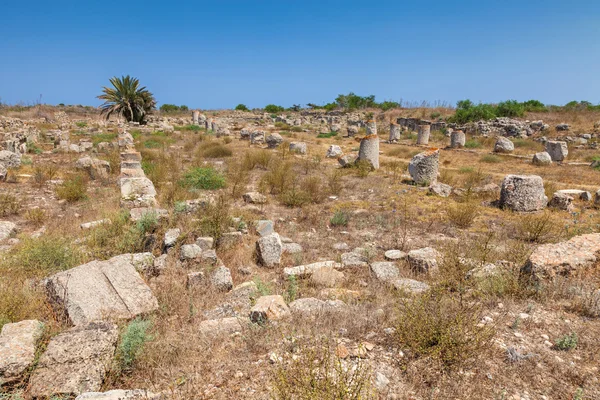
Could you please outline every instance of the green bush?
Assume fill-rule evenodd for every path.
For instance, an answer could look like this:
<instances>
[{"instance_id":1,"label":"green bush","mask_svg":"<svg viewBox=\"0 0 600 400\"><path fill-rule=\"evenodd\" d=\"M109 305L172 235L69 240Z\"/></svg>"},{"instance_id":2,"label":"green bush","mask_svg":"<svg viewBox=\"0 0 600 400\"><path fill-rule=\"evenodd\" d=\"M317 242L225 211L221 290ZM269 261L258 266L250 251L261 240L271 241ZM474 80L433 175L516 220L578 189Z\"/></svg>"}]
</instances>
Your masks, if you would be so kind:
<instances>
[{"instance_id":1,"label":"green bush","mask_svg":"<svg viewBox=\"0 0 600 400\"><path fill-rule=\"evenodd\" d=\"M225 179L223 175L211 167L198 167L187 172L184 176L182 181L182 185L188 188L193 189L215 190L225 187Z\"/></svg>"},{"instance_id":2,"label":"green bush","mask_svg":"<svg viewBox=\"0 0 600 400\"><path fill-rule=\"evenodd\" d=\"M160 111L164 113L184 112L189 110L187 106L183 105L182 106L178 106L173 104L164 104L160 107Z\"/></svg>"},{"instance_id":3,"label":"green bush","mask_svg":"<svg viewBox=\"0 0 600 400\"><path fill-rule=\"evenodd\" d=\"M242 111L249 111L248 107L246 105L242 104L238 104L235 108L235 110Z\"/></svg>"},{"instance_id":4,"label":"green bush","mask_svg":"<svg viewBox=\"0 0 600 400\"><path fill-rule=\"evenodd\" d=\"M502 162L502 158L496 155L490 154L489 154L481 157L480 160L481 162L490 163L498 163Z\"/></svg>"},{"instance_id":5,"label":"green bush","mask_svg":"<svg viewBox=\"0 0 600 400\"><path fill-rule=\"evenodd\" d=\"M502 102L497 105L496 115L499 117L509 117L511 118L520 117L524 116L525 108L522 103L520 103L514 100L507 100L509 101Z\"/></svg>"},{"instance_id":6,"label":"green bush","mask_svg":"<svg viewBox=\"0 0 600 400\"><path fill-rule=\"evenodd\" d=\"M286 110L282 107L277 105L272 104L268 104L270 105L265 106L264 110L268 113L273 114L281 113L282 112Z\"/></svg>"},{"instance_id":7,"label":"green bush","mask_svg":"<svg viewBox=\"0 0 600 400\"><path fill-rule=\"evenodd\" d=\"M18 198L14 195L9 193L0 193L0 217L6 217L18 213L21 207L21 203Z\"/></svg>"},{"instance_id":8,"label":"green bush","mask_svg":"<svg viewBox=\"0 0 600 400\"><path fill-rule=\"evenodd\" d=\"M330 224L333 226L347 226L349 221L349 215L346 211L340 210L334 213L330 220Z\"/></svg>"},{"instance_id":9,"label":"green bush","mask_svg":"<svg viewBox=\"0 0 600 400\"><path fill-rule=\"evenodd\" d=\"M575 333L571 333L559 338L555 344L555 348L562 351L568 351L573 349L577 347L578 343L578 335Z\"/></svg>"},{"instance_id":10,"label":"green bush","mask_svg":"<svg viewBox=\"0 0 600 400\"><path fill-rule=\"evenodd\" d=\"M129 323L122 334L118 349L117 359L119 363L120 371L123 372L129 371L133 368L136 361L141 354L145 345L148 341L152 340L152 336L148 332L152 326L151 321L137 318Z\"/></svg>"},{"instance_id":11,"label":"green bush","mask_svg":"<svg viewBox=\"0 0 600 400\"><path fill-rule=\"evenodd\" d=\"M338 132L330 132L326 133L321 133L317 135L317 138L330 138L334 137L338 135Z\"/></svg>"},{"instance_id":12,"label":"green bush","mask_svg":"<svg viewBox=\"0 0 600 400\"><path fill-rule=\"evenodd\" d=\"M475 139L470 139L466 141L464 147L467 148L478 148L482 147L482 144L480 142Z\"/></svg>"}]
</instances>

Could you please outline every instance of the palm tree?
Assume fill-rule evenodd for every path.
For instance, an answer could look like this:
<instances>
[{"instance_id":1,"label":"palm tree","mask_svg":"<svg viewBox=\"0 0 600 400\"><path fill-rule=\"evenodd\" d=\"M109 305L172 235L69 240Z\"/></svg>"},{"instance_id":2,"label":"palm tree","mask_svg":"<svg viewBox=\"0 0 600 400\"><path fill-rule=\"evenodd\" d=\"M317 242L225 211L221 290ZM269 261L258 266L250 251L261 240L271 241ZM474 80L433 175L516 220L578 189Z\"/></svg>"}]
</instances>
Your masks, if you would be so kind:
<instances>
[{"instance_id":1,"label":"palm tree","mask_svg":"<svg viewBox=\"0 0 600 400\"><path fill-rule=\"evenodd\" d=\"M152 93L147 90L146 87L140 87L138 79L128 75L120 78L116 77L111 78L110 81L112 88L104 87L102 95L96 97L105 101L100 107L102 114L106 114L107 120L113 112L123 117L128 121L138 122L144 124L146 115L156 107L156 102Z\"/></svg>"}]
</instances>

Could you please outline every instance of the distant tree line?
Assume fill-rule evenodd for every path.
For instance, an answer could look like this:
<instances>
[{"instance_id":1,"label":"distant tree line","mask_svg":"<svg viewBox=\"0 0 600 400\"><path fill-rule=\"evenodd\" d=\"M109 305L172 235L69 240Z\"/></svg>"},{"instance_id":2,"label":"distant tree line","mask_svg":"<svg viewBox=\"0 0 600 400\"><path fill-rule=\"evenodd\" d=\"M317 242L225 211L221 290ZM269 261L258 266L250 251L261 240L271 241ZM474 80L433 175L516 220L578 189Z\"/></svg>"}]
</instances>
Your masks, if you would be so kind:
<instances>
[{"instance_id":1,"label":"distant tree line","mask_svg":"<svg viewBox=\"0 0 600 400\"><path fill-rule=\"evenodd\" d=\"M185 112L189 111L189 110L188 106L184 105L179 106L172 104L165 104L161 105L160 110L163 113L170 113L181 112Z\"/></svg>"}]
</instances>

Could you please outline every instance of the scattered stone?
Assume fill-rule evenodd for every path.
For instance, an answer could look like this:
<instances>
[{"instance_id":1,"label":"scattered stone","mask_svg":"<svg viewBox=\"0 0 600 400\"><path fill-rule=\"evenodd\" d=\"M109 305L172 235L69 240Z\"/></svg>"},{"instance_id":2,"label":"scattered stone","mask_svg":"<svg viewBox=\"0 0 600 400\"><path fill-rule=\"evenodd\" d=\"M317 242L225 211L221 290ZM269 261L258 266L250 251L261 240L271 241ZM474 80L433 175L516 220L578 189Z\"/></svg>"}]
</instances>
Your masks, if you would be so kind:
<instances>
[{"instance_id":1,"label":"scattered stone","mask_svg":"<svg viewBox=\"0 0 600 400\"><path fill-rule=\"evenodd\" d=\"M201 335L210 339L215 339L228 337L235 334L242 332L242 326L238 318L234 317L228 317L219 319L207 320L200 322L198 327Z\"/></svg>"},{"instance_id":2,"label":"scattered stone","mask_svg":"<svg viewBox=\"0 0 600 400\"><path fill-rule=\"evenodd\" d=\"M545 192L542 178L534 175L509 175L504 178L502 184L500 198L500 206L513 211L524 212L539 211L546 207L548 200Z\"/></svg>"},{"instance_id":3,"label":"scattered stone","mask_svg":"<svg viewBox=\"0 0 600 400\"><path fill-rule=\"evenodd\" d=\"M283 250L283 246L279 236L276 232L268 236L260 238L256 243L256 249L259 263L264 266L268 268L272 268L280 264L281 257Z\"/></svg>"},{"instance_id":4,"label":"scattered stone","mask_svg":"<svg viewBox=\"0 0 600 400\"><path fill-rule=\"evenodd\" d=\"M449 197L452 192L452 187L449 185L437 182L429 186L429 193L441 197Z\"/></svg>"},{"instance_id":5,"label":"scattered stone","mask_svg":"<svg viewBox=\"0 0 600 400\"><path fill-rule=\"evenodd\" d=\"M268 148L275 148L279 146L283 141L283 137L279 134L277 133L273 133L268 136L267 136L265 140L267 144Z\"/></svg>"},{"instance_id":6,"label":"scattered stone","mask_svg":"<svg viewBox=\"0 0 600 400\"><path fill-rule=\"evenodd\" d=\"M349 248L348 244L344 242L337 242L339 243L335 243L332 247L334 248L333 249L341 251L346 250L350 249Z\"/></svg>"},{"instance_id":7,"label":"scattered stone","mask_svg":"<svg viewBox=\"0 0 600 400\"><path fill-rule=\"evenodd\" d=\"M545 244L537 247L531 255L522 269L523 273L530 275L536 280L552 280L557 277L568 277L592 267L597 263L598 259L597 255L600 250L600 234L597 233L576 236L567 241L554 244Z\"/></svg>"},{"instance_id":8,"label":"scattered stone","mask_svg":"<svg viewBox=\"0 0 600 400\"><path fill-rule=\"evenodd\" d=\"M509 139L505 137L499 136L496 141L494 148L494 152L499 153L512 153L514 150L514 143Z\"/></svg>"},{"instance_id":9,"label":"scattered stone","mask_svg":"<svg viewBox=\"0 0 600 400\"><path fill-rule=\"evenodd\" d=\"M432 149L415 155L410 162L408 168L410 174L413 179L418 185L435 183L438 175L439 159L439 150L435 149L435 150Z\"/></svg>"},{"instance_id":10,"label":"scattered stone","mask_svg":"<svg viewBox=\"0 0 600 400\"><path fill-rule=\"evenodd\" d=\"M559 162L563 161L567 157L568 153L568 147L566 142L562 141L547 141L545 144L545 148L546 152L551 156L552 161Z\"/></svg>"},{"instance_id":11,"label":"scattered stone","mask_svg":"<svg viewBox=\"0 0 600 400\"><path fill-rule=\"evenodd\" d=\"M186 244L181 246L180 251L180 258L182 261L196 259L200 257L203 252L202 248L196 244Z\"/></svg>"},{"instance_id":12,"label":"scattered stone","mask_svg":"<svg viewBox=\"0 0 600 400\"><path fill-rule=\"evenodd\" d=\"M87 156L79 159L75 164L75 168L86 171L92 180L101 179L106 179L110 173L111 170L109 162Z\"/></svg>"},{"instance_id":13,"label":"scattered stone","mask_svg":"<svg viewBox=\"0 0 600 400\"><path fill-rule=\"evenodd\" d=\"M215 265L219 263L219 259L218 258L215 250L213 249L208 249L210 250L203 251L200 256L201 263L202 262L204 262L209 264L210 265Z\"/></svg>"},{"instance_id":14,"label":"scattered stone","mask_svg":"<svg viewBox=\"0 0 600 400\"><path fill-rule=\"evenodd\" d=\"M293 267L288 267L284 268L283 272L285 277L293 276L302 277L309 277L314 273L321 268L333 268L338 269L342 268L342 265L334 261L324 261L310 264Z\"/></svg>"},{"instance_id":15,"label":"scattered stone","mask_svg":"<svg viewBox=\"0 0 600 400\"><path fill-rule=\"evenodd\" d=\"M193 271L195 272L188 273L186 279L186 285L187 289L199 286L204 283L204 273L201 271Z\"/></svg>"},{"instance_id":16,"label":"scattered stone","mask_svg":"<svg viewBox=\"0 0 600 400\"><path fill-rule=\"evenodd\" d=\"M158 308L158 303L152 292L137 272L130 255L120 255L105 261L93 261L56 274L46 279L46 290L51 301L59 308L63 310L70 321L75 325L83 325L92 321L122 319L129 319L141 314L152 312Z\"/></svg>"},{"instance_id":17,"label":"scattered stone","mask_svg":"<svg viewBox=\"0 0 600 400\"><path fill-rule=\"evenodd\" d=\"M403 278L395 279L390 282L394 287L397 290L410 293L411 294L419 294L429 290L430 286L426 283L411 279Z\"/></svg>"},{"instance_id":18,"label":"scattered stone","mask_svg":"<svg viewBox=\"0 0 600 400\"><path fill-rule=\"evenodd\" d=\"M384 253L384 255L385 259L391 261L403 260L407 256L405 252L398 250L389 250Z\"/></svg>"},{"instance_id":19,"label":"scattered stone","mask_svg":"<svg viewBox=\"0 0 600 400\"><path fill-rule=\"evenodd\" d=\"M310 277L312 283L317 286L330 287L335 287L339 285L343 282L345 278L343 273L337 270L332 267L321 267L313 271Z\"/></svg>"},{"instance_id":20,"label":"scattered stone","mask_svg":"<svg viewBox=\"0 0 600 400\"><path fill-rule=\"evenodd\" d=\"M315 317L322 314L342 311L346 308L346 304L339 300L325 300L325 301L314 298L302 298L294 301L289 304L289 308L291 313L307 317Z\"/></svg>"},{"instance_id":21,"label":"scattered stone","mask_svg":"<svg viewBox=\"0 0 600 400\"><path fill-rule=\"evenodd\" d=\"M101 387L114 354L119 334L117 325L104 322L93 322L72 328L52 338L46 350L40 358L37 366L30 379L29 395L35 398L42 397L78 395L87 392L97 392Z\"/></svg>"},{"instance_id":22,"label":"scattered stone","mask_svg":"<svg viewBox=\"0 0 600 400\"><path fill-rule=\"evenodd\" d=\"M262 296L257 299L255 304L250 311L250 318L252 322L259 323L263 323L269 321L276 321L284 318L290 315L290 310L281 295L271 295L269 296Z\"/></svg>"},{"instance_id":23,"label":"scattered stone","mask_svg":"<svg viewBox=\"0 0 600 400\"><path fill-rule=\"evenodd\" d=\"M341 261L343 268L365 267L369 266L368 265L368 259L365 254L354 251L350 252L341 254Z\"/></svg>"},{"instance_id":24,"label":"scattered stone","mask_svg":"<svg viewBox=\"0 0 600 400\"><path fill-rule=\"evenodd\" d=\"M211 237L200 237L196 239L195 244L200 248L202 252L212 249L214 244L214 239Z\"/></svg>"},{"instance_id":25,"label":"scattered stone","mask_svg":"<svg viewBox=\"0 0 600 400\"><path fill-rule=\"evenodd\" d=\"M328 150L326 154L326 157L329 158L337 158L341 156L342 156L343 153L339 145L331 145Z\"/></svg>"},{"instance_id":26,"label":"scattered stone","mask_svg":"<svg viewBox=\"0 0 600 400\"><path fill-rule=\"evenodd\" d=\"M255 225L257 233L262 237L268 236L275 232L274 227L274 222L270 220L258 220Z\"/></svg>"},{"instance_id":27,"label":"scattered stone","mask_svg":"<svg viewBox=\"0 0 600 400\"><path fill-rule=\"evenodd\" d=\"M294 254L299 254L303 252L303 249L301 245L296 243L283 243L283 251L284 253L293 255Z\"/></svg>"},{"instance_id":28,"label":"scattered stone","mask_svg":"<svg viewBox=\"0 0 600 400\"><path fill-rule=\"evenodd\" d=\"M246 203L259 204L265 204L267 201L267 197L258 192L249 192L245 194L244 193L243 198Z\"/></svg>"},{"instance_id":29,"label":"scattered stone","mask_svg":"<svg viewBox=\"0 0 600 400\"><path fill-rule=\"evenodd\" d=\"M551 165L552 163L552 159L550 155L546 152L545 151L543 152L539 152L533 155L532 164L535 165L542 166L547 165Z\"/></svg>"},{"instance_id":30,"label":"scattered stone","mask_svg":"<svg viewBox=\"0 0 600 400\"><path fill-rule=\"evenodd\" d=\"M16 168L20 167L21 163L21 157L20 153L8 151L6 150L1 150L0 153L0 164L7 168Z\"/></svg>"},{"instance_id":31,"label":"scattered stone","mask_svg":"<svg viewBox=\"0 0 600 400\"><path fill-rule=\"evenodd\" d=\"M572 203L574 199L566 193L555 192L552 197L549 203L548 202L548 207L567 211L571 211L575 208Z\"/></svg>"},{"instance_id":32,"label":"scattered stone","mask_svg":"<svg viewBox=\"0 0 600 400\"><path fill-rule=\"evenodd\" d=\"M375 262L370 264L371 271L374 275L377 280L381 281L386 282L398 277L400 273L398 268L394 262L386 261L388 262Z\"/></svg>"},{"instance_id":33,"label":"scattered stone","mask_svg":"<svg viewBox=\"0 0 600 400\"><path fill-rule=\"evenodd\" d=\"M166 231L164 237L163 244L165 249L167 249L173 247L176 243L182 231L178 228L173 228Z\"/></svg>"},{"instance_id":34,"label":"scattered stone","mask_svg":"<svg viewBox=\"0 0 600 400\"><path fill-rule=\"evenodd\" d=\"M555 131L569 131L570 129L570 125L565 123L561 123L561 124L556 125L555 129L557 130Z\"/></svg>"},{"instance_id":35,"label":"scattered stone","mask_svg":"<svg viewBox=\"0 0 600 400\"><path fill-rule=\"evenodd\" d=\"M76 397L75 400L159 400L163 398L163 396L159 394L154 394L148 391L139 389L131 390L122 390L112 390L105 392L90 392L82 394Z\"/></svg>"},{"instance_id":36,"label":"scattered stone","mask_svg":"<svg viewBox=\"0 0 600 400\"><path fill-rule=\"evenodd\" d=\"M216 247L221 250L226 250L234 248L242 244L243 240L243 236L241 232L233 232L223 233L219 239L217 240Z\"/></svg>"},{"instance_id":37,"label":"scattered stone","mask_svg":"<svg viewBox=\"0 0 600 400\"><path fill-rule=\"evenodd\" d=\"M27 320L14 323L8 323L3 326L0 335L0 386L20 379L35 359L37 341L41 338L44 328L44 324L36 320Z\"/></svg>"},{"instance_id":38,"label":"scattered stone","mask_svg":"<svg viewBox=\"0 0 600 400\"><path fill-rule=\"evenodd\" d=\"M410 251L407 255L407 260L409 265L413 271L421 273L432 273L437 272L438 268L438 260L442 255L436 250L430 247Z\"/></svg>"},{"instance_id":39,"label":"scattered stone","mask_svg":"<svg viewBox=\"0 0 600 400\"><path fill-rule=\"evenodd\" d=\"M101 225L107 223L111 223L111 220L109 219L103 219L101 220L93 221L85 223L80 224L80 229L87 230Z\"/></svg>"},{"instance_id":40,"label":"scattered stone","mask_svg":"<svg viewBox=\"0 0 600 400\"><path fill-rule=\"evenodd\" d=\"M212 274L211 281L212 285L217 289L223 291L230 291L233 287L233 282L230 270L224 266L218 266Z\"/></svg>"},{"instance_id":41,"label":"scattered stone","mask_svg":"<svg viewBox=\"0 0 600 400\"><path fill-rule=\"evenodd\" d=\"M338 158L338 162L343 168L348 167L349 167L355 164L357 157L356 155L348 154L341 156Z\"/></svg>"},{"instance_id":42,"label":"scattered stone","mask_svg":"<svg viewBox=\"0 0 600 400\"><path fill-rule=\"evenodd\" d=\"M307 144L303 142L291 142L289 146L289 149L291 153L301 154L303 155L307 153Z\"/></svg>"},{"instance_id":43,"label":"scattered stone","mask_svg":"<svg viewBox=\"0 0 600 400\"><path fill-rule=\"evenodd\" d=\"M0 241L2 241L9 238L16 233L16 229L17 227L15 223L8 221L0 221Z\"/></svg>"}]
</instances>

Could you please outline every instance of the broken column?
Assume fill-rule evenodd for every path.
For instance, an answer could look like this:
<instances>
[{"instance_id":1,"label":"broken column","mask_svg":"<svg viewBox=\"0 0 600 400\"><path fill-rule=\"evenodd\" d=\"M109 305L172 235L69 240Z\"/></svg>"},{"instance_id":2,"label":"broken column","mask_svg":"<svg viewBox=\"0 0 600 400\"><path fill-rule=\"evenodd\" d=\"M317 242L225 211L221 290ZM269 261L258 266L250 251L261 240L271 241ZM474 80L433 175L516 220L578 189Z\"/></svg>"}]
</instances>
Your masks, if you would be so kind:
<instances>
[{"instance_id":1,"label":"broken column","mask_svg":"<svg viewBox=\"0 0 600 400\"><path fill-rule=\"evenodd\" d=\"M524 212L538 211L544 209L547 205L548 199L545 193L543 181L540 176L532 175L507 175L504 179L502 183L500 198L500 204L501 208L509 209L513 211Z\"/></svg>"},{"instance_id":2,"label":"broken column","mask_svg":"<svg viewBox=\"0 0 600 400\"><path fill-rule=\"evenodd\" d=\"M390 131L389 142L394 142L400 140L401 136L401 129L399 125L392 122L390 125Z\"/></svg>"},{"instance_id":3,"label":"broken column","mask_svg":"<svg viewBox=\"0 0 600 400\"><path fill-rule=\"evenodd\" d=\"M417 145L427 145L429 141L430 131L430 125L426 124L422 124L424 125L419 125L419 128L417 140Z\"/></svg>"},{"instance_id":4,"label":"broken column","mask_svg":"<svg viewBox=\"0 0 600 400\"><path fill-rule=\"evenodd\" d=\"M200 113L199 110L193 110L192 113L192 124L194 125L198 125L199 123L199 117Z\"/></svg>"},{"instance_id":5,"label":"broken column","mask_svg":"<svg viewBox=\"0 0 600 400\"><path fill-rule=\"evenodd\" d=\"M357 161L365 160L371 164L374 169L379 169L379 139L377 134L367 136L361 140L359 150Z\"/></svg>"},{"instance_id":6,"label":"broken column","mask_svg":"<svg viewBox=\"0 0 600 400\"><path fill-rule=\"evenodd\" d=\"M547 141L545 145L545 149L546 151L554 162L561 162L567 157L568 153L568 147L566 142L562 141Z\"/></svg>"},{"instance_id":7,"label":"broken column","mask_svg":"<svg viewBox=\"0 0 600 400\"><path fill-rule=\"evenodd\" d=\"M466 138L464 132L460 130L458 130L452 132L450 138L450 147L453 148L462 148L465 146Z\"/></svg>"},{"instance_id":8,"label":"broken column","mask_svg":"<svg viewBox=\"0 0 600 400\"><path fill-rule=\"evenodd\" d=\"M377 129L375 120L368 120L366 123L365 128L366 126L366 135L368 136L373 135L377 135Z\"/></svg>"},{"instance_id":9,"label":"broken column","mask_svg":"<svg viewBox=\"0 0 600 400\"><path fill-rule=\"evenodd\" d=\"M431 149L418 154L413 157L408 166L409 172L416 184L420 185L431 184L436 182L438 174L439 162L439 149Z\"/></svg>"}]
</instances>

